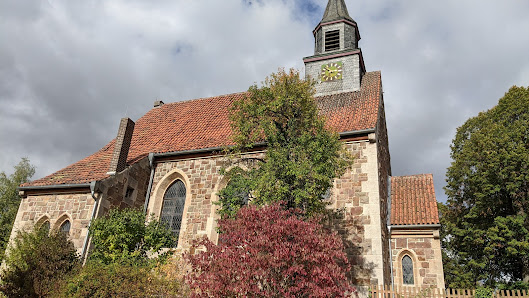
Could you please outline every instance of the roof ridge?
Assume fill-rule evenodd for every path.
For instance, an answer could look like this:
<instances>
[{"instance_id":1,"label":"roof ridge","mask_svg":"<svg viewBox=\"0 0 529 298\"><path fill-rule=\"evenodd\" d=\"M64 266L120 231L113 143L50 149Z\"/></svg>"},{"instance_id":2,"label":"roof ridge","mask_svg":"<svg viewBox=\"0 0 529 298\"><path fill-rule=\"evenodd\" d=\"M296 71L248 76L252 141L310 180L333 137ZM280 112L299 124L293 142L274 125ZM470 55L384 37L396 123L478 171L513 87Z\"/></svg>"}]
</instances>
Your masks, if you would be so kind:
<instances>
[{"instance_id":1,"label":"roof ridge","mask_svg":"<svg viewBox=\"0 0 529 298\"><path fill-rule=\"evenodd\" d=\"M393 178L407 178L423 176L433 176L433 174L431 173L422 173L418 174L405 175L397 176L390 176Z\"/></svg>"},{"instance_id":2,"label":"roof ridge","mask_svg":"<svg viewBox=\"0 0 529 298\"><path fill-rule=\"evenodd\" d=\"M187 103L204 100L209 100L214 98L218 98L225 97L234 96L246 93L249 91L240 91L242 92L237 92L224 94L215 96L205 97L195 98L178 101L174 102L166 103L162 106L170 105L173 105Z\"/></svg>"}]
</instances>

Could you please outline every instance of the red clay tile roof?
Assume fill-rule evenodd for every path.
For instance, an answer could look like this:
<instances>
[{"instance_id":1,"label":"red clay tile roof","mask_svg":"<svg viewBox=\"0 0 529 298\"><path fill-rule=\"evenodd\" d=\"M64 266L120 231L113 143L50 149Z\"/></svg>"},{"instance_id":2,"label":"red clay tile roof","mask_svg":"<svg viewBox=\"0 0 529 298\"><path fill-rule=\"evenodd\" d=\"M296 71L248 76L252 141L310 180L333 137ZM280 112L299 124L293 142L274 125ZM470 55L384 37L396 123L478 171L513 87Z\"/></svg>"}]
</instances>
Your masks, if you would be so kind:
<instances>
[{"instance_id":1,"label":"red clay tile roof","mask_svg":"<svg viewBox=\"0 0 529 298\"><path fill-rule=\"evenodd\" d=\"M152 109L135 122L134 131L127 162L130 166L151 152L158 153L174 152L206 148L220 147L232 144L230 123L228 117L228 109L234 100L242 98L246 93L238 93L194 100L171 103ZM371 72L365 74L362 80L361 90L356 92L350 92L316 98L321 112L326 116L328 125L339 132L353 131L374 128L377 122L381 93L381 77L380 72ZM57 172L43 178L21 185L26 187L31 186L37 186L87 183L96 180L100 180L108 177L107 173L114 145L114 140L92 155Z\"/></svg>"},{"instance_id":2,"label":"red clay tile roof","mask_svg":"<svg viewBox=\"0 0 529 298\"><path fill-rule=\"evenodd\" d=\"M434 188L433 178L432 174L419 174L421 175L391 177L391 212L390 225L409 225L432 224L439 224L437 204Z\"/></svg>"}]
</instances>

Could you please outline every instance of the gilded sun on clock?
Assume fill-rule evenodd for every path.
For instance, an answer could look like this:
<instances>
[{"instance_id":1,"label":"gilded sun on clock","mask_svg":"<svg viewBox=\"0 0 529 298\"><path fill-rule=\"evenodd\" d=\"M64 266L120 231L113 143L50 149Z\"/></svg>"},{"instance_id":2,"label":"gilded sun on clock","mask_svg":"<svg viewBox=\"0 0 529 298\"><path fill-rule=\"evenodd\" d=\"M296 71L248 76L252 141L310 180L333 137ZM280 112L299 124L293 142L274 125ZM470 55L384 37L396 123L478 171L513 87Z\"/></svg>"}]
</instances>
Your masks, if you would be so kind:
<instances>
[{"instance_id":1,"label":"gilded sun on clock","mask_svg":"<svg viewBox=\"0 0 529 298\"><path fill-rule=\"evenodd\" d=\"M322 65L321 68L321 81L323 82L327 81L342 80L343 64L340 60L339 62L334 62Z\"/></svg>"}]
</instances>

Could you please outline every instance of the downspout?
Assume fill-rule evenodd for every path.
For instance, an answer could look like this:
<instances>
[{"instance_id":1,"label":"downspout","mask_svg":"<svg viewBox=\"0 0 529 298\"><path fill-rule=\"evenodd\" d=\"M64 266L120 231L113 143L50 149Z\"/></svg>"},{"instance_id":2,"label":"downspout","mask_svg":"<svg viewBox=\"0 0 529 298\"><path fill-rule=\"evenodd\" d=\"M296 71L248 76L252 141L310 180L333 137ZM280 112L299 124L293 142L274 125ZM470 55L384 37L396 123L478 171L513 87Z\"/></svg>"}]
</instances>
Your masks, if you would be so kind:
<instances>
[{"instance_id":1,"label":"downspout","mask_svg":"<svg viewBox=\"0 0 529 298\"><path fill-rule=\"evenodd\" d=\"M150 179L149 182L146 196L144 208L143 213L146 215L147 210L150 198L150 196L152 188L152 184L153 182L155 169L154 164L154 153L150 152L148 156L149 161L149 165L151 169Z\"/></svg>"},{"instance_id":2,"label":"downspout","mask_svg":"<svg viewBox=\"0 0 529 298\"><path fill-rule=\"evenodd\" d=\"M91 224L95 216L96 212L98 208L99 201L95 194L96 187L98 186L98 181L93 181L90 183L90 187L91 195L95 202L92 214L87 228L88 228L87 234L85 238L81 255L81 259L83 260L83 266L86 261L87 246L88 244L90 229Z\"/></svg>"},{"instance_id":3,"label":"downspout","mask_svg":"<svg viewBox=\"0 0 529 298\"><path fill-rule=\"evenodd\" d=\"M390 268L391 286L395 285L394 284L393 267L393 263L392 256L393 256L392 252L391 243L391 226L388 226L388 235L389 233L388 242L389 246L390 262Z\"/></svg>"},{"instance_id":4,"label":"downspout","mask_svg":"<svg viewBox=\"0 0 529 298\"><path fill-rule=\"evenodd\" d=\"M391 222L391 176L388 176L388 211L387 209L388 214L387 218L388 238L388 245L390 260L390 268L391 286L394 286L393 264L393 257L391 245L391 227L392 229Z\"/></svg>"}]
</instances>

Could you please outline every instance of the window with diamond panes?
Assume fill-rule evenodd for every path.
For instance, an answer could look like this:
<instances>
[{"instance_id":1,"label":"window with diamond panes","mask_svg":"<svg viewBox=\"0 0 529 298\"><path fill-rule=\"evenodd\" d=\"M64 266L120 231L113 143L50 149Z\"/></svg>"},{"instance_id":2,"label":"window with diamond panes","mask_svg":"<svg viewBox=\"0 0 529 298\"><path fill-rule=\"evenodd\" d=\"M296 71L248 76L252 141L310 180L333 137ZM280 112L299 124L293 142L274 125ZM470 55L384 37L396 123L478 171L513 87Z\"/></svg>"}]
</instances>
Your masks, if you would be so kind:
<instances>
[{"instance_id":1,"label":"window with diamond panes","mask_svg":"<svg viewBox=\"0 0 529 298\"><path fill-rule=\"evenodd\" d=\"M66 234L67 235L69 235L70 227L71 229L71 224L69 220L65 220L67 221L64 221L60 227L60 231Z\"/></svg>"},{"instance_id":2,"label":"window with diamond panes","mask_svg":"<svg viewBox=\"0 0 529 298\"><path fill-rule=\"evenodd\" d=\"M403 284L409 285L413 285L414 283L413 266L413 262L409 255L405 255L402 259L402 264L403 280Z\"/></svg>"},{"instance_id":3,"label":"window with diamond panes","mask_svg":"<svg viewBox=\"0 0 529 298\"><path fill-rule=\"evenodd\" d=\"M168 188L164 196L161 214L161 222L169 227L169 228L175 236L177 242L179 235L181 224L186 195L186 189L184 184L181 180L177 180ZM175 246L178 245L176 241Z\"/></svg>"}]
</instances>

